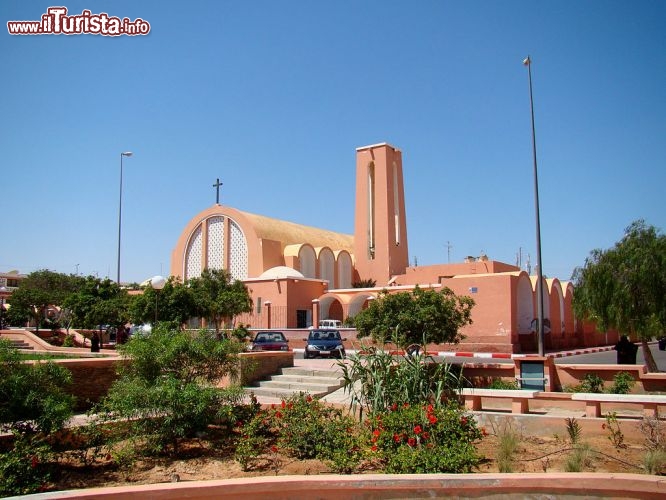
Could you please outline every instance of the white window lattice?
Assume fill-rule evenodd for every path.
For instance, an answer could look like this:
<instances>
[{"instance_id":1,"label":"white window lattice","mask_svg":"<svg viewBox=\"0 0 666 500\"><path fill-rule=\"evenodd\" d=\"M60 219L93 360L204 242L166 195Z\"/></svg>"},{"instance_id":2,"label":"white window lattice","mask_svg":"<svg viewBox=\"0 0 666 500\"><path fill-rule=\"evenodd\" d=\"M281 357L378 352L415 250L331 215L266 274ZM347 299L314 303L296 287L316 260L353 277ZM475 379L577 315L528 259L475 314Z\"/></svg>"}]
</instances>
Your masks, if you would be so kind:
<instances>
[{"instance_id":1,"label":"white window lattice","mask_svg":"<svg viewBox=\"0 0 666 500\"><path fill-rule=\"evenodd\" d=\"M201 225L199 225L191 236L190 241L187 248L185 262L185 280L200 276L202 268L202 232Z\"/></svg>"},{"instance_id":2,"label":"white window lattice","mask_svg":"<svg viewBox=\"0 0 666 500\"><path fill-rule=\"evenodd\" d=\"M248 278L248 251L246 239L241 229L236 222L230 219L229 223L230 231L230 239L229 272L234 279L242 280Z\"/></svg>"},{"instance_id":3,"label":"white window lattice","mask_svg":"<svg viewBox=\"0 0 666 500\"><path fill-rule=\"evenodd\" d=\"M351 259L350 255L346 252L341 252L338 256L338 270L339 288L343 289L347 289L352 287L352 272Z\"/></svg>"},{"instance_id":4,"label":"white window lattice","mask_svg":"<svg viewBox=\"0 0 666 500\"><path fill-rule=\"evenodd\" d=\"M212 217L207 220L208 235L207 246L207 267L210 269L222 269L224 266L224 217L220 216Z\"/></svg>"}]
</instances>

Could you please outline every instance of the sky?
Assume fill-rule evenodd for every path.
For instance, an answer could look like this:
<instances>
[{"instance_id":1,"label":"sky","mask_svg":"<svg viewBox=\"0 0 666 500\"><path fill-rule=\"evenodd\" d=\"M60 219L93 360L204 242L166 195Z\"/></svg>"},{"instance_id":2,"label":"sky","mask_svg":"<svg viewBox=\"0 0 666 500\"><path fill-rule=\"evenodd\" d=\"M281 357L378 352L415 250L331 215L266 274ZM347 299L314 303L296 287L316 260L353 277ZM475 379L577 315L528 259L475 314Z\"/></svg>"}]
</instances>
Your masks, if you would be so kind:
<instances>
[{"instance_id":1,"label":"sky","mask_svg":"<svg viewBox=\"0 0 666 500\"><path fill-rule=\"evenodd\" d=\"M350 234L354 231L355 149L384 141L402 151L410 264L454 263L485 252L491 259L514 264L518 253L536 264L533 159L528 74L522 59L531 56L540 203L543 274L566 280L595 248L611 248L631 222L639 218L664 231L666 221L666 2L660 0L462 1L202 1L61 1L72 15L86 10L150 23L150 34L143 36L58 35L10 36L6 21L41 19L52 2L2 0L0 46L0 272L46 270L116 278L121 152L134 152L123 161L121 281L137 283L157 274L169 275L172 250L189 219L215 203L215 180L221 179L221 203L244 211Z\"/></svg>"}]
</instances>

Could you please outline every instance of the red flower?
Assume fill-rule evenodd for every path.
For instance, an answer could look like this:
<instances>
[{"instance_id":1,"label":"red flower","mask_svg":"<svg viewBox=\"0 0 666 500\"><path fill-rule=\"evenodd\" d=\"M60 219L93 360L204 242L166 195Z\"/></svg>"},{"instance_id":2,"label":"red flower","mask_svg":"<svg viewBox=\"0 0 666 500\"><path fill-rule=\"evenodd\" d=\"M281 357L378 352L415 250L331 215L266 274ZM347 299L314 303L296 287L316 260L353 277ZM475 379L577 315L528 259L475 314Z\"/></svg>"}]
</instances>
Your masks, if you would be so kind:
<instances>
[{"instance_id":1,"label":"red flower","mask_svg":"<svg viewBox=\"0 0 666 500\"><path fill-rule=\"evenodd\" d=\"M427 413L432 413L434 410L433 405L431 404L429 404L426 409Z\"/></svg>"},{"instance_id":2,"label":"red flower","mask_svg":"<svg viewBox=\"0 0 666 500\"><path fill-rule=\"evenodd\" d=\"M408 440L408 444L410 447L414 447L416 444L416 440L413 438L409 438Z\"/></svg>"},{"instance_id":3,"label":"red flower","mask_svg":"<svg viewBox=\"0 0 666 500\"><path fill-rule=\"evenodd\" d=\"M279 411L278 410L275 414L276 418L280 419L281 417L282 419L282 413Z\"/></svg>"},{"instance_id":4,"label":"red flower","mask_svg":"<svg viewBox=\"0 0 666 500\"><path fill-rule=\"evenodd\" d=\"M420 425L416 425L413 430L416 435L418 435L422 433L422 427Z\"/></svg>"},{"instance_id":5,"label":"red flower","mask_svg":"<svg viewBox=\"0 0 666 500\"><path fill-rule=\"evenodd\" d=\"M310 401L311 403L313 399L309 394L306 398L306 400L309 404Z\"/></svg>"},{"instance_id":6,"label":"red flower","mask_svg":"<svg viewBox=\"0 0 666 500\"><path fill-rule=\"evenodd\" d=\"M391 411L397 411L398 407L397 403L393 403L391 407Z\"/></svg>"},{"instance_id":7,"label":"red flower","mask_svg":"<svg viewBox=\"0 0 666 500\"><path fill-rule=\"evenodd\" d=\"M243 426L243 422L241 421L237 421L235 425L237 426L235 427L239 427L239 428Z\"/></svg>"},{"instance_id":8,"label":"red flower","mask_svg":"<svg viewBox=\"0 0 666 500\"><path fill-rule=\"evenodd\" d=\"M274 445L272 446L270 447L272 448L270 448L273 453L277 453L278 451L278 447Z\"/></svg>"},{"instance_id":9,"label":"red flower","mask_svg":"<svg viewBox=\"0 0 666 500\"><path fill-rule=\"evenodd\" d=\"M37 456L32 456L31 465L32 468L36 468L39 463L39 461Z\"/></svg>"},{"instance_id":10,"label":"red flower","mask_svg":"<svg viewBox=\"0 0 666 500\"><path fill-rule=\"evenodd\" d=\"M399 435L398 434L394 434L393 438L394 442L399 443L402 441L402 437Z\"/></svg>"},{"instance_id":11,"label":"red flower","mask_svg":"<svg viewBox=\"0 0 666 500\"><path fill-rule=\"evenodd\" d=\"M109 461L112 459L112 456L109 452L106 456L106 460Z\"/></svg>"},{"instance_id":12,"label":"red flower","mask_svg":"<svg viewBox=\"0 0 666 500\"><path fill-rule=\"evenodd\" d=\"M271 409L275 409L275 404L271 404Z\"/></svg>"},{"instance_id":13,"label":"red flower","mask_svg":"<svg viewBox=\"0 0 666 500\"><path fill-rule=\"evenodd\" d=\"M371 451L376 452L378 449L379 448L375 445L374 444L371 448Z\"/></svg>"},{"instance_id":14,"label":"red flower","mask_svg":"<svg viewBox=\"0 0 666 500\"><path fill-rule=\"evenodd\" d=\"M283 400L281 403L282 410L283 409L287 408L286 407L286 402Z\"/></svg>"},{"instance_id":15,"label":"red flower","mask_svg":"<svg viewBox=\"0 0 666 500\"><path fill-rule=\"evenodd\" d=\"M466 425L468 424L468 420L467 417L462 416L460 420L461 425L465 426Z\"/></svg>"},{"instance_id":16,"label":"red flower","mask_svg":"<svg viewBox=\"0 0 666 500\"><path fill-rule=\"evenodd\" d=\"M434 425L439 420L433 415L429 415L428 418L429 422Z\"/></svg>"},{"instance_id":17,"label":"red flower","mask_svg":"<svg viewBox=\"0 0 666 500\"><path fill-rule=\"evenodd\" d=\"M287 406L288 406L288 409L293 409L293 403L290 402Z\"/></svg>"},{"instance_id":18,"label":"red flower","mask_svg":"<svg viewBox=\"0 0 666 500\"><path fill-rule=\"evenodd\" d=\"M408 403L404 403L403 406L403 408L409 408L409 404Z\"/></svg>"},{"instance_id":19,"label":"red flower","mask_svg":"<svg viewBox=\"0 0 666 500\"><path fill-rule=\"evenodd\" d=\"M481 430L481 432L484 437L488 435L487 431L486 431L485 427L482 427Z\"/></svg>"},{"instance_id":20,"label":"red flower","mask_svg":"<svg viewBox=\"0 0 666 500\"><path fill-rule=\"evenodd\" d=\"M377 436L376 437L380 436L381 433L380 430L376 429L373 432L373 436Z\"/></svg>"}]
</instances>

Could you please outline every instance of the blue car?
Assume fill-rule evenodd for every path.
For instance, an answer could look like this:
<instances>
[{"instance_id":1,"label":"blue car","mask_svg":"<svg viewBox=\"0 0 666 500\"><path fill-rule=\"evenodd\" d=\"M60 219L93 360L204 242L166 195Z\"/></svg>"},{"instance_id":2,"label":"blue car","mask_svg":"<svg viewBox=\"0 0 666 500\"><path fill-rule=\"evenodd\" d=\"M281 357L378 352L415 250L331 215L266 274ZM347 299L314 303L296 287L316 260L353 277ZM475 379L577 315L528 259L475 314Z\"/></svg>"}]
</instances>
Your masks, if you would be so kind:
<instances>
[{"instance_id":1,"label":"blue car","mask_svg":"<svg viewBox=\"0 0 666 500\"><path fill-rule=\"evenodd\" d=\"M339 330L323 329L317 329L311 330L307 339L304 339L306 342L304 357L307 359L317 357L330 357L345 358L345 349L343 343L346 339L342 339Z\"/></svg>"}]
</instances>

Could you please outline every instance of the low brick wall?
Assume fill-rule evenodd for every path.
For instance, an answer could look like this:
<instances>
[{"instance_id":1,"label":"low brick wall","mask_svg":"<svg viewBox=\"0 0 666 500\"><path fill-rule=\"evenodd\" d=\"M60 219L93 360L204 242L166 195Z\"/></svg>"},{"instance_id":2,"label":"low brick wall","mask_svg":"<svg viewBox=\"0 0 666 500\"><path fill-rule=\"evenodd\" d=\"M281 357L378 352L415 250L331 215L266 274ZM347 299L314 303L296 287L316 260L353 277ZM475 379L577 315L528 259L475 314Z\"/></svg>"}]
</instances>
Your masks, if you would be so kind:
<instances>
[{"instance_id":1,"label":"low brick wall","mask_svg":"<svg viewBox=\"0 0 666 500\"><path fill-rule=\"evenodd\" d=\"M272 375L278 374L282 368L294 366L293 352L254 352L250 353L240 353L241 378L240 382L242 386L250 385L254 382L265 379Z\"/></svg>"},{"instance_id":2,"label":"low brick wall","mask_svg":"<svg viewBox=\"0 0 666 500\"><path fill-rule=\"evenodd\" d=\"M120 358L114 357L107 358L87 358L54 360L53 362L68 369L72 374L72 383L68 392L76 397L76 402L75 411L79 412L88 410L95 403L99 402L107 393L112 384L118 377L117 371L119 363L123 362Z\"/></svg>"}]
</instances>

